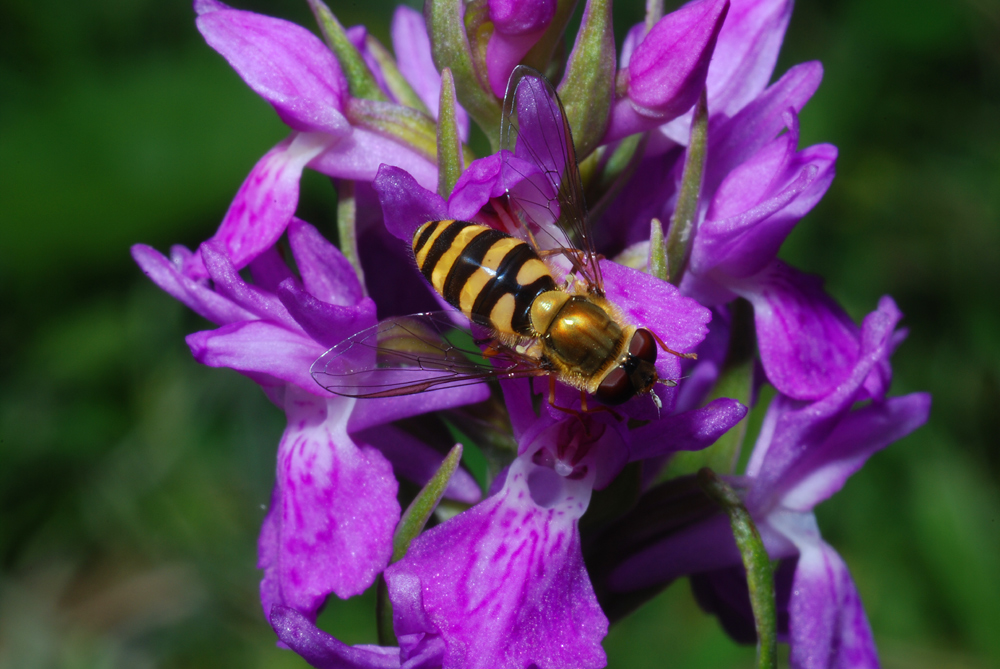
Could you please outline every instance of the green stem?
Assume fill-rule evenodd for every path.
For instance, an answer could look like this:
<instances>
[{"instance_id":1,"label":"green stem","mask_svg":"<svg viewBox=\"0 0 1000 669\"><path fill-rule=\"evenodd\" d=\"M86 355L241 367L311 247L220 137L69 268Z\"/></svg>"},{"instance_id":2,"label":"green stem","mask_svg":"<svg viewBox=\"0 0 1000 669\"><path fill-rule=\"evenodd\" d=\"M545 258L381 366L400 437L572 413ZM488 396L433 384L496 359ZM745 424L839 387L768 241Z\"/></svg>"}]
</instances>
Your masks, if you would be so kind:
<instances>
[{"instance_id":1,"label":"green stem","mask_svg":"<svg viewBox=\"0 0 1000 669\"><path fill-rule=\"evenodd\" d=\"M663 0L646 0L646 6L645 27L647 34L664 15L664 4Z\"/></svg>"},{"instance_id":2,"label":"green stem","mask_svg":"<svg viewBox=\"0 0 1000 669\"><path fill-rule=\"evenodd\" d=\"M772 565L760 535L748 511L734 490L706 466L698 472L698 481L705 493L723 509L729 517L733 535L743 560L758 639L758 650L757 669L777 669L777 620Z\"/></svg>"}]
</instances>

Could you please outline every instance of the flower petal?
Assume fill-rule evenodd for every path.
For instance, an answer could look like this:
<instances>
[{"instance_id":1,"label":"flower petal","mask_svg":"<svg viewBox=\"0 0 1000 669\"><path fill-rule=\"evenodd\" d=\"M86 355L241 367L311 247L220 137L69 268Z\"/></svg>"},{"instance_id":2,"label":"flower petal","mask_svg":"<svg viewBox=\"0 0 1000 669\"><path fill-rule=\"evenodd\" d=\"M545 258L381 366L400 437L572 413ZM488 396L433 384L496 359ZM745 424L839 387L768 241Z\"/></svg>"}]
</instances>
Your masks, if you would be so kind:
<instances>
[{"instance_id":1,"label":"flower petal","mask_svg":"<svg viewBox=\"0 0 1000 669\"><path fill-rule=\"evenodd\" d=\"M776 259L768 269L752 279L730 287L753 304L761 358L768 379L780 392L797 399L818 399L829 393L848 377L858 355L857 328L846 314L822 288L822 280L814 275L806 275Z\"/></svg>"},{"instance_id":2,"label":"flower petal","mask_svg":"<svg viewBox=\"0 0 1000 669\"><path fill-rule=\"evenodd\" d=\"M645 22L641 22L630 28L622 42L618 69L621 70L628 68L632 54L645 37L647 32Z\"/></svg>"},{"instance_id":3,"label":"flower petal","mask_svg":"<svg viewBox=\"0 0 1000 669\"><path fill-rule=\"evenodd\" d=\"M791 14L793 3L789 0L734 0L718 37L707 79L709 109L716 113L732 116L764 90L771 77Z\"/></svg>"},{"instance_id":4,"label":"flower petal","mask_svg":"<svg viewBox=\"0 0 1000 669\"><path fill-rule=\"evenodd\" d=\"M692 299L682 296L677 288L648 274L607 261L601 261L601 268L605 282L606 296L622 313L628 323L647 328L661 338L668 347L679 352L692 352L708 332L707 324L711 318L711 312ZM679 380L681 373L680 358L659 350L655 367L662 380ZM667 398L665 406L668 412L673 406L675 392L672 388L657 387L662 399ZM627 407L646 398L639 397L622 406ZM656 418L655 411L649 418Z\"/></svg>"},{"instance_id":5,"label":"flower petal","mask_svg":"<svg viewBox=\"0 0 1000 669\"><path fill-rule=\"evenodd\" d=\"M447 207L444 201L437 193L423 187L405 170L389 165L381 166L373 183L381 204L386 227L393 235L402 240L408 245L412 244L413 235L419 226L428 221L446 219L448 215Z\"/></svg>"},{"instance_id":6,"label":"flower petal","mask_svg":"<svg viewBox=\"0 0 1000 669\"><path fill-rule=\"evenodd\" d=\"M721 182L731 171L754 155L758 150L773 139L787 125L783 115L791 108L797 115L819 86L823 72L821 64L817 62L807 62L792 67L779 79L733 117L713 116L708 129L709 146L705 172L702 188L703 198L710 200Z\"/></svg>"},{"instance_id":7,"label":"flower petal","mask_svg":"<svg viewBox=\"0 0 1000 669\"><path fill-rule=\"evenodd\" d=\"M711 318L711 311L701 306L695 301L680 294L675 286L645 273L614 263L602 260L600 264L604 278L607 298L627 315L631 323L652 329L672 348L680 352L692 351L704 339L708 332L707 325Z\"/></svg>"},{"instance_id":8,"label":"flower petal","mask_svg":"<svg viewBox=\"0 0 1000 669\"><path fill-rule=\"evenodd\" d=\"M902 315L890 297L882 297L878 309L867 316L862 324L860 340L860 351L846 379L822 399L811 403L793 400L783 395L775 397L768 409L756 444L747 466L746 474L757 479L746 500L748 508L754 513L762 513L778 504L781 493L799 481L786 478L802 459L808 456L825 441L853 404L861 395L865 380L873 369L892 352L893 331Z\"/></svg>"},{"instance_id":9,"label":"flower petal","mask_svg":"<svg viewBox=\"0 0 1000 669\"><path fill-rule=\"evenodd\" d=\"M486 60L488 78L493 94L502 99L505 95L508 79L513 69L538 40L550 23L555 13L557 3L553 0L490 0L488 4L489 18L493 24L494 30L487 45Z\"/></svg>"},{"instance_id":10,"label":"flower petal","mask_svg":"<svg viewBox=\"0 0 1000 669\"><path fill-rule=\"evenodd\" d=\"M423 605L421 582L417 576L407 573L400 573L394 577L391 593L395 634L400 645L401 657L406 658L406 669L422 667L434 668L443 667L446 653L445 640L437 633Z\"/></svg>"},{"instance_id":11,"label":"flower petal","mask_svg":"<svg viewBox=\"0 0 1000 669\"><path fill-rule=\"evenodd\" d=\"M914 393L900 397L895 397L871 404L848 414L837 426L825 442L800 461L787 475L787 479L794 482L782 498L782 506L794 510L807 511L840 490L848 478L860 469L871 455L905 436L926 422L930 409L930 395L926 393Z\"/></svg>"},{"instance_id":12,"label":"flower petal","mask_svg":"<svg viewBox=\"0 0 1000 669\"><path fill-rule=\"evenodd\" d=\"M680 294L676 287L651 275L615 263L602 260L601 265L607 299L621 311L626 323L646 328L655 333L670 348L681 353L692 351L708 333L708 322L712 317L712 312L691 299ZM651 420L658 417L660 412L646 397L638 396L621 405L620 409L635 419ZM656 371L661 379L677 381L681 376L681 358L660 350L656 359ZM677 392L674 388L658 385L654 390L666 412L672 412Z\"/></svg>"},{"instance_id":13,"label":"flower petal","mask_svg":"<svg viewBox=\"0 0 1000 669\"><path fill-rule=\"evenodd\" d=\"M859 594L846 565L834 549L817 537L798 541L800 552L789 603L790 666L796 669L876 669L880 666L872 633Z\"/></svg>"},{"instance_id":14,"label":"flower petal","mask_svg":"<svg viewBox=\"0 0 1000 669\"><path fill-rule=\"evenodd\" d=\"M294 279L287 279L278 289L278 296L297 324L322 347L329 348L341 342L352 335L376 324L376 308L373 300L366 298L354 306L345 306L323 302L302 289Z\"/></svg>"},{"instance_id":15,"label":"flower petal","mask_svg":"<svg viewBox=\"0 0 1000 669\"><path fill-rule=\"evenodd\" d=\"M682 450L695 451L710 446L745 416L749 409L735 400L727 398L718 398L703 408L669 416L661 420L652 422L629 432L630 450L630 461L666 455Z\"/></svg>"},{"instance_id":16,"label":"flower petal","mask_svg":"<svg viewBox=\"0 0 1000 669\"><path fill-rule=\"evenodd\" d=\"M501 154L497 153L472 161L460 176L449 198L448 205L448 215L459 220L472 220L491 198L498 198L505 194L505 189L501 176Z\"/></svg>"},{"instance_id":17,"label":"flower petal","mask_svg":"<svg viewBox=\"0 0 1000 669\"><path fill-rule=\"evenodd\" d=\"M321 669L400 669L399 648L368 645L348 646L320 629L307 617L292 608L279 605L273 605L269 616L270 622L281 642L301 656L312 666Z\"/></svg>"},{"instance_id":18,"label":"flower petal","mask_svg":"<svg viewBox=\"0 0 1000 669\"><path fill-rule=\"evenodd\" d=\"M229 298L255 315L259 318L283 325L295 330L295 322L276 296L244 281L228 257L222 244L214 240L208 240L199 249L204 263L217 292Z\"/></svg>"},{"instance_id":19,"label":"flower petal","mask_svg":"<svg viewBox=\"0 0 1000 669\"><path fill-rule=\"evenodd\" d=\"M306 132L322 132L338 138L350 133L350 126L341 112L347 91L347 82L333 53L310 31L291 22L250 12L230 9L219 9L199 15L196 21L198 28L210 46L222 55L253 90L273 106L282 120L294 130Z\"/></svg>"},{"instance_id":20,"label":"flower petal","mask_svg":"<svg viewBox=\"0 0 1000 669\"><path fill-rule=\"evenodd\" d=\"M351 306L358 304L364 297L364 291L358 279L355 269L339 250L318 232L316 228L294 217L288 227L288 239L305 288L312 296L329 304Z\"/></svg>"},{"instance_id":21,"label":"flower petal","mask_svg":"<svg viewBox=\"0 0 1000 669\"><path fill-rule=\"evenodd\" d=\"M263 290L274 293L282 282L288 279L295 279L296 277L286 263L279 250L277 244L268 248L254 259L249 265L250 272L254 285Z\"/></svg>"},{"instance_id":22,"label":"flower petal","mask_svg":"<svg viewBox=\"0 0 1000 669\"><path fill-rule=\"evenodd\" d=\"M217 324L223 324L252 319L256 316L228 298L218 294L208 286L206 281L196 281L181 272L177 263L172 262L154 249L146 245L138 244L132 247L131 254L141 269L156 285L203 317Z\"/></svg>"},{"instance_id":23,"label":"flower petal","mask_svg":"<svg viewBox=\"0 0 1000 669\"><path fill-rule=\"evenodd\" d=\"M407 556L387 569L385 575L392 600L416 601L414 579L419 582L420 603L426 616L420 633L443 640L445 648L443 667L461 669L538 666L556 669L575 667L604 667L607 659L599 644L607 631L607 619L598 606L583 563L576 521L589 504L589 482L564 479L548 468L539 467L523 456L512 464L502 491L462 514L422 534L413 543ZM394 609L397 630L405 625L398 610Z\"/></svg>"},{"instance_id":24,"label":"flower petal","mask_svg":"<svg viewBox=\"0 0 1000 669\"><path fill-rule=\"evenodd\" d=\"M274 385L279 378L282 382L295 384L300 388L316 395L328 395L309 375L310 366L325 351L322 346L306 335L263 321L250 321L227 325L213 331L196 332L185 338L196 360L208 366L231 368L244 374L264 385Z\"/></svg>"},{"instance_id":25,"label":"flower petal","mask_svg":"<svg viewBox=\"0 0 1000 669\"><path fill-rule=\"evenodd\" d=\"M393 530L401 515L396 496L397 486L390 463L371 446L356 445L347 434L347 422L356 399L337 397L328 400L290 389L286 397L288 425L279 445L276 490L259 545L259 567L266 571L261 584L262 604L267 615L274 604L289 606L313 619L330 591L345 599L367 589L391 558Z\"/></svg>"},{"instance_id":26,"label":"flower petal","mask_svg":"<svg viewBox=\"0 0 1000 669\"><path fill-rule=\"evenodd\" d=\"M236 268L241 269L266 249L274 244L283 233L297 207L301 174L307 163L322 152L329 140L324 135L310 134L294 134L273 148L259 160L239 189L217 232L211 239L222 244ZM189 259L184 268L185 273L195 278L208 276L199 252Z\"/></svg>"},{"instance_id":27,"label":"flower petal","mask_svg":"<svg viewBox=\"0 0 1000 669\"><path fill-rule=\"evenodd\" d=\"M332 177L366 182L374 180L381 164L393 165L406 171L422 186L429 189L436 188L438 176L436 164L432 162L413 149L401 142L362 128L354 128L352 133L319 155L308 164L310 168Z\"/></svg>"},{"instance_id":28,"label":"flower petal","mask_svg":"<svg viewBox=\"0 0 1000 669\"><path fill-rule=\"evenodd\" d=\"M628 97L640 112L649 115L655 114L665 120L689 109L695 102L703 86L716 41L729 8L729 0L698 0L666 15L655 24L646 37L635 49L629 61L629 80Z\"/></svg>"},{"instance_id":29,"label":"flower petal","mask_svg":"<svg viewBox=\"0 0 1000 669\"><path fill-rule=\"evenodd\" d=\"M701 407L714 387L728 355L730 335L730 313L728 309L714 308L712 312L712 319L709 325L709 332L707 336L696 349L697 360L682 362L683 382L678 385L676 412L683 412Z\"/></svg>"},{"instance_id":30,"label":"flower petal","mask_svg":"<svg viewBox=\"0 0 1000 669\"><path fill-rule=\"evenodd\" d=\"M788 114L789 132L777 138L729 174L716 191L705 220L699 226L692 253L691 271L702 275L715 268L724 275L741 278L758 273L775 257L781 244L797 222L823 197L833 178L837 149L830 145L817 145L797 153L798 125L794 115Z\"/></svg>"}]
</instances>

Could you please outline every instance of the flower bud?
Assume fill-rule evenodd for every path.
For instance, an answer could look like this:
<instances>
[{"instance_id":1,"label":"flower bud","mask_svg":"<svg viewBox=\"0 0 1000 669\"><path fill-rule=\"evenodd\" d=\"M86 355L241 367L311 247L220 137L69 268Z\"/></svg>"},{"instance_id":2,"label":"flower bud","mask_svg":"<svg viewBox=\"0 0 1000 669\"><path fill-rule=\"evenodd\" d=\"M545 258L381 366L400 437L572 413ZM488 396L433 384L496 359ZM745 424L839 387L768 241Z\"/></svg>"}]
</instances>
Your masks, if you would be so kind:
<instances>
[{"instance_id":1,"label":"flower bud","mask_svg":"<svg viewBox=\"0 0 1000 669\"><path fill-rule=\"evenodd\" d=\"M489 18L493 25L494 29L487 46L487 69L490 88L498 98L503 98L510 73L542 35L552 20L556 10L556 0L490 0L488 4Z\"/></svg>"},{"instance_id":2,"label":"flower bud","mask_svg":"<svg viewBox=\"0 0 1000 669\"><path fill-rule=\"evenodd\" d=\"M650 129L667 122L691 108L704 86L708 68L718 35L729 8L729 0L700 0L685 6L661 19L635 48L630 57L626 77L622 83L627 82L626 96L616 101L605 142Z\"/></svg>"}]
</instances>

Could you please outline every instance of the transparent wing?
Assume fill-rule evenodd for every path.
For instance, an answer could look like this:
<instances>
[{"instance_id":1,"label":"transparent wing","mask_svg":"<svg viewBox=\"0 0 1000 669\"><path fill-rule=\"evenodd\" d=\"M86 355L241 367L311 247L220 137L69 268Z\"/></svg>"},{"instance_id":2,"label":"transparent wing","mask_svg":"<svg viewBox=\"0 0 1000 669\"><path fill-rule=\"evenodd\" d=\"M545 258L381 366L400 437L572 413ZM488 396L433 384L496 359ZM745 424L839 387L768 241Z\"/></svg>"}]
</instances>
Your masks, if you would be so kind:
<instances>
[{"instance_id":1,"label":"transparent wing","mask_svg":"<svg viewBox=\"0 0 1000 669\"><path fill-rule=\"evenodd\" d=\"M490 347L491 353L487 356L481 351L471 333L466 329L456 326L450 312L421 313L387 320L352 336L327 351L312 365L310 372L315 381L326 390L339 395L368 398L389 397L447 388L453 388L487 381L491 379L507 379L541 375L548 373L537 361L503 346Z\"/></svg>"},{"instance_id":2,"label":"transparent wing","mask_svg":"<svg viewBox=\"0 0 1000 669\"><path fill-rule=\"evenodd\" d=\"M603 295L603 281L587 220L585 200L571 132L561 101L550 83L535 69L522 65L515 68L508 82L501 122L502 182L507 193L508 205L521 229L513 232L533 244L539 252L558 252L565 256L574 271L588 282L591 290Z\"/></svg>"}]
</instances>

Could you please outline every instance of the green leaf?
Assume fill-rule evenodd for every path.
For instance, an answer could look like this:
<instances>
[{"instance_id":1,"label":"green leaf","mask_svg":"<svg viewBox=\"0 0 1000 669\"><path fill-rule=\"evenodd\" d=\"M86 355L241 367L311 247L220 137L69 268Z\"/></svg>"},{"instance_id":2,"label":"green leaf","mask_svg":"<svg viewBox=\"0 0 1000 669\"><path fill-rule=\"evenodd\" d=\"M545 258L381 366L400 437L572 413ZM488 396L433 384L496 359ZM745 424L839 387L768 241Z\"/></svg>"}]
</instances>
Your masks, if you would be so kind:
<instances>
[{"instance_id":1,"label":"green leaf","mask_svg":"<svg viewBox=\"0 0 1000 669\"><path fill-rule=\"evenodd\" d=\"M393 552L390 564L398 561L405 556L411 543L422 531L441 499L449 483L461 460L463 448L459 442L450 450L436 473L418 494L402 515L393 537ZM387 646L398 645L393 629L392 608L384 578L381 574L377 580L376 616L379 644Z\"/></svg>"},{"instance_id":2,"label":"green leaf","mask_svg":"<svg viewBox=\"0 0 1000 669\"><path fill-rule=\"evenodd\" d=\"M340 250L353 267L363 290L365 286L364 274L357 246L356 235L356 201L353 181L344 179L336 182L338 196L337 207L337 226Z\"/></svg>"},{"instance_id":3,"label":"green leaf","mask_svg":"<svg viewBox=\"0 0 1000 669\"><path fill-rule=\"evenodd\" d=\"M777 665L777 620L772 565L759 533L749 513L735 491L721 479L710 468L703 468L698 473L698 481L702 488L729 516L732 531L745 567L758 640L758 657L757 668L762 669L775 669Z\"/></svg>"},{"instance_id":4,"label":"green leaf","mask_svg":"<svg viewBox=\"0 0 1000 669\"><path fill-rule=\"evenodd\" d=\"M446 67L442 72L442 85L440 94L439 115L437 130L437 148L439 179L438 184L438 194L447 200L464 169L463 149L457 126L455 109L456 105L454 79L450 69Z\"/></svg>"},{"instance_id":5,"label":"green leaf","mask_svg":"<svg viewBox=\"0 0 1000 669\"><path fill-rule=\"evenodd\" d=\"M480 79L473 62L473 57L463 20L463 9L461 0L428 0L424 7L425 18L432 43L432 53L435 64L439 71L449 68L453 75L458 100L487 136L494 151L499 150L499 133L501 106L484 81Z\"/></svg>"},{"instance_id":6,"label":"green leaf","mask_svg":"<svg viewBox=\"0 0 1000 669\"><path fill-rule=\"evenodd\" d=\"M367 48L380 67L388 89L396 99L402 104L429 115L431 113L416 92L398 69L397 63L388 49L372 35L368 32L365 43Z\"/></svg>"},{"instance_id":7,"label":"green leaf","mask_svg":"<svg viewBox=\"0 0 1000 669\"><path fill-rule=\"evenodd\" d=\"M667 280L669 274L665 250L662 224L659 219L653 218L651 222L650 247L649 252L648 269L650 274L662 280Z\"/></svg>"},{"instance_id":8,"label":"green leaf","mask_svg":"<svg viewBox=\"0 0 1000 669\"><path fill-rule=\"evenodd\" d=\"M350 98L345 108L346 115L351 124L371 130L381 135L407 145L432 162L437 162L437 130L435 122L428 116L412 108L394 103L361 98Z\"/></svg>"},{"instance_id":9,"label":"green leaf","mask_svg":"<svg viewBox=\"0 0 1000 669\"><path fill-rule=\"evenodd\" d=\"M708 117L706 94L704 89L695 110L677 205L671 222L667 240L667 254L670 273L669 281L678 286L686 269L695 232L694 228L695 218L697 213L707 147L707 121Z\"/></svg>"},{"instance_id":10,"label":"green leaf","mask_svg":"<svg viewBox=\"0 0 1000 669\"><path fill-rule=\"evenodd\" d=\"M614 94L616 59L610 0L590 0L586 6L579 31L563 79L558 88L572 131L578 157L584 158L596 148L606 129Z\"/></svg>"},{"instance_id":11,"label":"green leaf","mask_svg":"<svg viewBox=\"0 0 1000 669\"><path fill-rule=\"evenodd\" d=\"M392 562L396 562L404 557L413 539L420 534L444 493L461 460L463 446L459 443L450 450L436 473L420 492L403 514L394 534Z\"/></svg>"},{"instance_id":12,"label":"green leaf","mask_svg":"<svg viewBox=\"0 0 1000 669\"><path fill-rule=\"evenodd\" d=\"M344 29L329 8L320 0L308 0L324 39L336 56L347 79L351 96L373 100L388 101L387 95L379 88L377 81L360 54L348 38Z\"/></svg>"}]
</instances>

